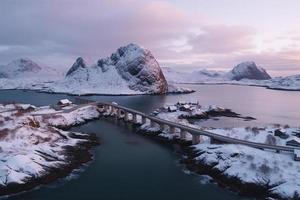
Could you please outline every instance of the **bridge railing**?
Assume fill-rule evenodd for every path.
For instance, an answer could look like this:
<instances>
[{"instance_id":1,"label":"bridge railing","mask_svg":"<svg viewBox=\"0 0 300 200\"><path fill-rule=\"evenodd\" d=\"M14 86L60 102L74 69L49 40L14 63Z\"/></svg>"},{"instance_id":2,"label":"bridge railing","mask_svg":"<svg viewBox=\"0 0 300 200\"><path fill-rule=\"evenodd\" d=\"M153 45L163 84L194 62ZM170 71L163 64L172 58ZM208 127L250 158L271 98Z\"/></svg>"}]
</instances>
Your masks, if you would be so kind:
<instances>
[{"instance_id":1,"label":"bridge railing","mask_svg":"<svg viewBox=\"0 0 300 200\"><path fill-rule=\"evenodd\" d=\"M167 125L171 127L175 127L181 130L181 131L185 131L191 134L192 135L203 136L201 135L206 136L217 140L225 143L234 144L240 144L256 148L263 149L267 149L271 150L280 151L294 152L294 150L300 150L300 148L295 147L283 146L271 145L267 144L248 141L238 139L225 136L206 131L191 127L173 122L159 118L131 109L120 105L110 103L98 102L97 105L107 106L111 106L116 109L121 109L125 112L131 113L132 114L139 115L159 124L162 124Z\"/></svg>"},{"instance_id":2,"label":"bridge railing","mask_svg":"<svg viewBox=\"0 0 300 200\"><path fill-rule=\"evenodd\" d=\"M123 111L134 115L138 115L149 120L158 124L161 124L166 125L170 127L174 127L186 132L190 133L193 136L206 136L225 143L234 144L239 144L261 149L266 149L278 151L294 152L296 150L300 150L300 148L295 147L283 146L271 145L267 144L248 141L229 137L206 131L202 130L192 127L177 123L173 122L143 113L139 111L116 104L115 103L99 102L89 100L84 102L85 103L92 103L99 106L107 106L111 107L115 109L119 109Z\"/></svg>"}]
</instances>

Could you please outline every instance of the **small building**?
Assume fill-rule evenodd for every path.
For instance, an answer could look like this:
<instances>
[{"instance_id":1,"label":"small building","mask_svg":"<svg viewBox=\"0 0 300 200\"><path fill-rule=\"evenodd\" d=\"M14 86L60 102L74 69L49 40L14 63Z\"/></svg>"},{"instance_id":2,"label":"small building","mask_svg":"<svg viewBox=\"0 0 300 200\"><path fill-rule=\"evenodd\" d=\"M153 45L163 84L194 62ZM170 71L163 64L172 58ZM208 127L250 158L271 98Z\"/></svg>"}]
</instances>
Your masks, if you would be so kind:
<instances>
[{"instance_id":1,"label":"small building","mask_svg":"<svg viewBox=\"0 0 300 200\"><path fill-rule=\"evenodd\" d=\"M291 146L300 147L300 139L298 138L294 138L294 139L287 141L286 144L287 146Z\"/></svg>"},{"instance_id":2,"label":"small building","mask_svg":"<svg viewBox=\"0 0 300 200\"><path fill-rule=\"evenodd\" d=\"M168 107L168 112L176 112L177 111L177 107L173 105Z\"/></svg>"},{"instance_id":3,"label":"small building","mask_svg":"<svg viewBox=\"0 0 300 200\"><path fill-rule=\"evenodd\" d=\"M62 99L58 101L60 102L57 103L57 105L64 106L68 106L72 104L72 102L70 100L66 99Z\"/></svg>"},{"instance_id":4,"label":"small building","mask_svg":"<svg viewBox=\"0 0 300 200\"><path fill-rule=\"evenodd\" d=\"M184 105L188 103L184 101L180 101L176 104L179 105Z\"/></svg>"},{"instance_id":5,"label":"small building","mask_svg":"<svg viewBox=\"0 0 300 200\"><path fill-rule=\"evenodd\" d=\"M294 160L296 161L300 161L300 150L294 150Z\"/></svg>"},{"instance_id":6,"label":"small building","mask_svg":"<svg viewBox=\"0 0 300 200\"><path fill-rule=\"evenodd\" d=\"M274 136L280 137L281 139L285 139L289 138L289 135L285 133L287 132L285 131L280 129L276 129L274 133Z\"/></svg>"},{"instance_id":7,"label":"small building","mask_svg":"<svg viewBox=\"0 0 300 200\"><path fill-rule=\"evenodd\" d=\"M182 111L190 111L191 106L187 104L183 104L185 105L181 105L179 109Z\"/></svg>"},{"instance_id":8,"label":"small building","mask_svg":"<svg viewBox=\"0 0 300 200\"><path fill-rule=\"evenodd\" d=\"M29 104L17 104L16 107L17 108L24 111L31 112L35 110L37 108L33 105Z\"/></svg>"}]
</instances>

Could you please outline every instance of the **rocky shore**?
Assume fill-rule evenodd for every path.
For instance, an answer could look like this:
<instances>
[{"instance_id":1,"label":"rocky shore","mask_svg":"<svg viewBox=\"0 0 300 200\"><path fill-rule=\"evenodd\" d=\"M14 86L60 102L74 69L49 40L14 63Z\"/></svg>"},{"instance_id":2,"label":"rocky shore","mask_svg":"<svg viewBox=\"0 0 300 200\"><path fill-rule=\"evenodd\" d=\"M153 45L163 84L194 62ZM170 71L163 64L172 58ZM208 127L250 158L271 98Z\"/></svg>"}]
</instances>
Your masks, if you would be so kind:
<instances>
[{"instance_id":1,"label":"rocky shore","mask_svg":"<svg viewBox=\"0 0 300 200\"><path fill-rule=\"evenodd\" d=\"M67 176L74 170L79 168L84 164L92 160L93 156L91 149L100 143L95 134L85 134L66 131L69 127L87 122L89 120L94 119L101 116L96 107L92 106L76 107L76 105L71 105L60 110L55 110L49 107L37 107L27 104L8 104L6 105L0 104L0 154L1 158L0 165L0 196L15 194L21 192L30 190L40 185L47 184L56 180Z\"/></svg>"},{"instance_id":2,"label":"rocky shore","mask_svg":"<svg viewBox=\"0 0 300 200\"><path fill-rule=\"evenodd\" d=\"M280 199L284 200L291 199L299 199L299 192L300 186L298 182L300 169L300 162L294 161L293 154L283 153L279 153L252 148L243 145L223 144L218 144L211 142L209 138L203 136L200 144L196 145L192 145L191 136L189 136L184 140L179 139L180 133L169 134L168 130L162 131L157 127L151 127L150 124L138 125L138 133L174 148L178 152L182 155L181 163L189 170L201 175L207 175L213 178L213 180L221 186L227 188L240 194L261 199ZM267 127L241 127L229 129L224 129L206 128L204 129L215 133L249 141L258 142L276 145L288 145L289 141L296 140L300 132L299 128L282 127L278 125ZM169 120L176 121L185 125L196 127L196 125L190 123L185 119L179 119L182 111L166 111L167 106L159 111L154 111L155 115L164 119Z\"/></svg>"}]
</instances>

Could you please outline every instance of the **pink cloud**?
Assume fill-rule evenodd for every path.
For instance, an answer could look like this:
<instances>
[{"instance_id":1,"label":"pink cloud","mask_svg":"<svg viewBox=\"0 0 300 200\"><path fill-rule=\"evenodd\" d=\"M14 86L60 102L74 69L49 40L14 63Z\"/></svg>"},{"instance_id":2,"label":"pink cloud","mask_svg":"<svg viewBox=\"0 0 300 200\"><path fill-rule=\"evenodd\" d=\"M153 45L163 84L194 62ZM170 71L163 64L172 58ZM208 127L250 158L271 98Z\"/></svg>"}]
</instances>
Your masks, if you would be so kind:
<instances>
[{"instance_id":1,"label":"pink cloud","mask_svg":"<svg viewBox=\"0 0 300 200\"><path fill-rule=\"evenodd\" d=\"M248 50L254 47L252 40L255 33L255 30L249 27L237 26L215 25L210 26L205 26L201 28L202 31L203 32L193 37L189 40L189 44L193 47L193 52L206 53L233 53Z\"/></svg>"}]
</instances>

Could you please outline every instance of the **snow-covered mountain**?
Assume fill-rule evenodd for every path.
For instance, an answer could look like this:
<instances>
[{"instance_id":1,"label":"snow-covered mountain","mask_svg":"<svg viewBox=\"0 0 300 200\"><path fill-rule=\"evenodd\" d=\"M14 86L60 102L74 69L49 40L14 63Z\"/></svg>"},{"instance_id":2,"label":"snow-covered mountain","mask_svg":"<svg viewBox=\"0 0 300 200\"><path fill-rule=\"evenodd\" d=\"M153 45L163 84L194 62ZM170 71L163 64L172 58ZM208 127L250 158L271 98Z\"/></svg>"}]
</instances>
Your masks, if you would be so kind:
<instances>
[{"instance_id":1,"label":"snow-covered mountain","mask_svg":"<svg viewBox=\"0 0 300 200\"><path fill-rule=\"evenodd\" d=\"M243 79L258 80L266 80L271 79L271 77L266 71L266 70L262 68L257 66L254 61L247 61L249 62L244 62L239 64L232 69L227 75L231 80L235 80L238 81Z\"/></svg>"},{"instance_id":2,"label":"snow-covered mountain","mask_svg":"<svg viewBox=\"0 0 300 200\"><path fill-rule=\"evenodd\" d=\"M11 62L6 65L4 65L0 66L0 78L11 78L21 76L26 76L40 72L42 69L40 66L31 60L29 59L20 58Z\"/></svg>"},{"instance_id":3,"label":"snow-covered mountain","mask_svg":"<svg viewBox=\"0 0 300 200\"><path fill-rule=\"evenodd\" d=\"M39 65L30 59L26 58L19 58L5 65L0 65L0 78L13 79L31 78L35 77L48 76L56 76L60 73L59 72L51 68L43 66L43 67Z\"/></svg>"},{"instance_id":4,"label":"snow-covered mountain","mask_svg":"<svg viewBox=\"0 0 300 200\"><path fill-rule=\"evenodd\" d=\"M167 79L167 81L177 83L197 83L216 82L235 81L239 81L244 79L255 80L264 80L271 79L271 76L267 73L265 69L258 67L254 62L250 61L248 62L244 62L234 67L231 71L227 72L222 71L206 70L207 69L192 72L190 73L179 72L170 68L163 68L163 71Z\"/></svg>"},{"instance_id":5,"label":"snow-covered mountain","mask_svg":"<svg viewBox=\"0 0 300 200\"><path fill-rule=\"evenodd\" d=\"M158 63L150 51L135 44L130 44L120 48L110 56L106 58L98 60L95 64L87 65L84 59L80 57L76 59L75 63L71 67L63 77L59 72L55 73L46 67L41 67L29 59L21 59L14 61L7 65L0 66L0 89L21 89L38 90L48 92L54 92L74 94L97 94L120 95L153 94L178 93L189 93L194 91L189 89L178 87L174 85L168 85L163 73Z\"/></svg>"},{"instance_id":6,"label":"snow-covered mountain","mask_svg":"<svg viewBox=\"0 0 300 200\"><path fill-rule=\"evenodd\" d=\"M78 57L80 58L77 58L75 62L72 66L68 71L66 74L67 77L72 75L72 74L76 72L77 74L79 71L79 70L84 72L81 73L87 73L87 65L83 58L82 57Z\"/></svg>"},{"instance_id":7,"label":"snow-covered mountain","mask_svg":"<svg viewBox=\"0 0 300 200\"><path fill-rule=\"evenodd\" d=\"M252 61L251 61L241 63L234 67L231 71L227 72L220 71L206 70L195 71L190 73L186 72L180 72L175 70L171 68L162 68L166 78L169 83L179 83L202 84L228 84L241 85L262 86L271 89L287 90L291 90L300 91L300 75L297 75L285 77L277 77L273 78L268 74L266 70L258 66Z\"/></svg>"},{"instance_id":8,"label":"snow-covered mountain","mask_svg":"<svg viewBox=\"0 0 300 200\"><path fill-rule=\"evenodd\" d=\"M58 90L61 92L73 90L73 93L77 93L79 94L83 92L109 94L165 94L168 90L168 85L166 80L158 63L150 51L135 44L131 44L121 47L109 57L103 59L99 59L95 65L87 66L83 58L79 57L67 73L65 79L54 85L53 89L54 91Z\"/></svg>"}]
</instances>

